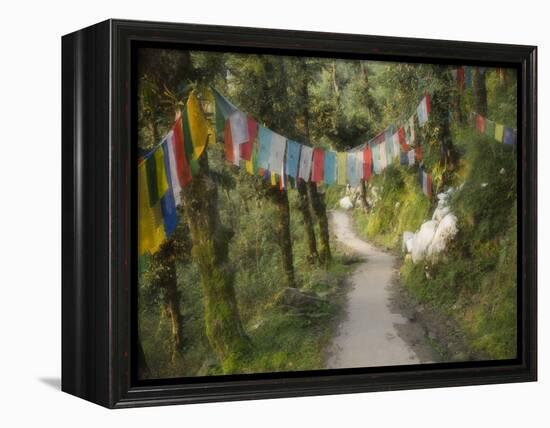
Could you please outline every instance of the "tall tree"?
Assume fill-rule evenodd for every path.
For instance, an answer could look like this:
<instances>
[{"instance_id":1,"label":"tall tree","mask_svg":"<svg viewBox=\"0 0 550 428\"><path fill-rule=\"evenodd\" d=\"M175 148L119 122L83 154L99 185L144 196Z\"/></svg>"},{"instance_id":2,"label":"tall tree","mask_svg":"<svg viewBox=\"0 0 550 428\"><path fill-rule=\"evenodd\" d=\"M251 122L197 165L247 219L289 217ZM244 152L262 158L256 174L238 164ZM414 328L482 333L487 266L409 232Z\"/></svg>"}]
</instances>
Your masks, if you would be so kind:
<instances>
[{"instance_id":1,"label":"tall tree","mask_svg":"<svg viewBox=\"0 0 550 428\"><path fill-rule=\"evenodd\" d=\"M228 246L233 234L231 230L222 225L219 214L217 185L209 173L208 154L206 149L199 160L200 171L182 191L184 212L190 231L192 243L192 256L198 266L205 307L205 316L206 334L210 344L223 364L224 370L230 372L232 368L250 349L251 344L243 328L238 309L234 285L235 272L228 258Z\"/></svg>"},{"instance_id":2,"label":"tall tree","mask_svg":"<svg viewBox=\"0 0 550 428\"><path fill-rule=\"evenodd\" d=\"M308 258L311 263L317 263L320 259L318 251L313 220L311 212L310 193L308 190L308 186L305 181L298 179L296 188L298 192L299 209L303 218L306 234L306 238L308 242L309 253ZM301 82L298 83L298 101L301 106L303 129L303 137L305 142L311 143L310 128L309 93L308 85L310 84L311 78L306 58L301 58L299 66L299 71L301 75Z\"/></svg>"}]
</instances>

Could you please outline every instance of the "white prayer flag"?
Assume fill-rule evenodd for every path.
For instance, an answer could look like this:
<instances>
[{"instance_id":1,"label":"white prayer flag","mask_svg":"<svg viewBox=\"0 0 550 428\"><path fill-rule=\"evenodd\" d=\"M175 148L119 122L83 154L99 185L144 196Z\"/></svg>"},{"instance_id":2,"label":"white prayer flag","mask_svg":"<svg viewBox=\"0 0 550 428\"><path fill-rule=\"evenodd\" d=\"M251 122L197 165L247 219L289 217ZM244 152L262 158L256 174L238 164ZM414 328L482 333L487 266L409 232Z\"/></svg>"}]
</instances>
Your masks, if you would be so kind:
<instances>
[{"instance_id":1,"label":"white prayer flag","mask_svg":"<svg viewBox=\"0 0 550 428\"><path fill-rule=\"evenodd\" d=\"M273 173L279 174L282 169L284 165L285 152L286 148L286 138L274 132L272 135L270 155L269 158L269 170Z\"/></svg>"},{"instance_id":2,"label":"white prayer flag","mask_svg":"<svg viewBox=\"0 0 550 428\"><path fill-rule=\"evenodd\" d=\"M309 181L310 177L312 162L313 148L306 146L302 145L301 150L300 160L299 167L299 177L306 181Z\"/></svg>"},{"instance_id":3,"label":"white prayer flag","mask_svg":"<svg viewBox=\"0 0 550 428\"><path fill-rule=\"evenodd\" d=\"M229 118L233 145L238 147L242 143L248 142L249 138L248 131L247 117L245 113L237 110L231 114Z\"/></svg>"},{"instance_id":4,"label":"white prayer flag","mask_svg":"<svg viewBox=\"0 0 550 428\"><path fill-rule=\"evenodd\" d=\"M176 157L175 154L175 141L173 131L170 131L166 136L168 152L169 159L170 173L170 186L173 192L175 203L178 206L181 202L181 186L178 178Z\"/></svg>"}]
</instances>

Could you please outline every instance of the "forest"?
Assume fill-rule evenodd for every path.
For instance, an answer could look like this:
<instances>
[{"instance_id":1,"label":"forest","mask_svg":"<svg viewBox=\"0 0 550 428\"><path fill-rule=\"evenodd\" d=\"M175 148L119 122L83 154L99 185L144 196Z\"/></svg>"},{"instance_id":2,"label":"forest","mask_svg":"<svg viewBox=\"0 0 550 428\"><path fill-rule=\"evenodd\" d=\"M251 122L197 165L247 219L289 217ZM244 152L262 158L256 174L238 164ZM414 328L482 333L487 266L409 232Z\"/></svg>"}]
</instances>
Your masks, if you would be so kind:
<instances>
[{"instance_id":1,"label":"forest","mask_svg":"<svg viewBox=\"0 0 550 428\"><path fill-rule=\"evenodd\" d=\"M350 277L363 260L334 234L332 213L342 209L341 202L346 196L353 206L347 211L358 236L398 259L396 278L414 308L422 308L453 326L427 339L439 362L514 358L516 353L517 145L507 143L517 125L517 84L515 70L295 56L140 48L138 64L138 192L148 188L147 198L139 200L139 231L163 210L165 201L158 190L168 185L158 180L150 187L151 174L159 169L158 145L170 131L174 141L184 141L187 171L177 164L176 210L151 242L140 239L138 270L138 377L144 379L327 369L332 343L349 305ZM383 132L407 121L429 93L429 119L423 127L416 126L414 164L396 161L352 184L303 179L261 170L251 159L236 160L228 145L228 125L223 109L234 107L284 138L332 153L355 151ZM438 196L443 193L457 221L456 234L439 256L418 261L403 249L404 232L419 230L438 208ZM429 192L419 181L419 166L429 180Z\"/></svg>"}]
</instances>

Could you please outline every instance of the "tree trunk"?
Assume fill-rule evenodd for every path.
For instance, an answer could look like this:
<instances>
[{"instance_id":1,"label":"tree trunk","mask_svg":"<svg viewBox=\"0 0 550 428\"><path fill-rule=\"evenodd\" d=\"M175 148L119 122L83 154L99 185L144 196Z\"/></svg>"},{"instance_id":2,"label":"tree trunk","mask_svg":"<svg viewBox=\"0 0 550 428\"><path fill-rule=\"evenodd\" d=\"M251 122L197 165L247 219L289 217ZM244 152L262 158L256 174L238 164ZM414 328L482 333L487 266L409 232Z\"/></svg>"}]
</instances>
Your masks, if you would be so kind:
<instances>
[{"instance_id":1,"label":"tree trunk","mask_svg":"<svg viewBox=\"0 0 550 428\"><path fill-rule=\"evenodd\" d=\"M312 214L311 214L309 198L306 182L301 179L297 179L296 184L296 188L298 192L298 199L299 209L302 215L309 251L308 260L312 265L320 261L319 255L317 250L317 246L313 221Z\"/></svg>"},{"instance_id":2,"label":"tree trunk","mask_svg":"<svg viewBox=\"0 0 550 428\"><path fill-rule=\"evenodd\" d=\"M312 214L311 211L310 197L307 188L306 182L298 178L296 182L296 188L298 192L299 209L302 215L306 232L306 237L308 241L308 246L309 250L308 261L312 264L318 263L320 260L318 251ZM308 91L309 77L306 60L302 58L300 63L303 76L300 91L300 97L302 102L303 132L304 141L310 143L310 135L309 122L310 118L309 107L309 89Z\"/></svg>"},{"instance_id":3,"label":"tree trunk","mask_svg":"<svg viewBox=\"0 0 550 428\"><path fill-rule=\"evenodd\" d=\"M473 84L474 106L475 111L483 116L487 116L487 90L486 86L485 73L481 73L480 68L476 67L474 70L474 74L473 78L474 80Z\"/></svg>"},{"instance_id":4,"label":"tree trunk","mask_svg":"<svg viewBox=\"0 0 550 428\"><path fill-rule=\"evenodd\" d=\"M367 212L368 212L368 208L367 195L367 186L366 182L364 179L360 180L360 198L363 209Z\"/></svg>"},{"instance_id":5,"label":"tree trunk","mask_svg":"<svg viewBox=\"0 0 550 428\"><path fill-rule=\"evenodd\" d=\"M147 363L144 351L142 345L141 339L138 338L138 379L145 379L150 377L150 370Z\"/></svg>"},{"instance_id":6,"label":"tree trunk","mask_svg":"<svg viewBox=\"0 0 550 428\"><path fill-rule=\"evenodd\" d=\"M290 231L290 211L288 197L286 190L281 191L277 188L271 188L270 196L277 208L278 216L277 228L279 245L281 250L282 269L285 273L286 287L296 287L295 277L293 263L293 256L292 243Z\"/></svg>"},{"instance_id":7,"label":"tree trunk","mask_svg":"<svg viewBox=\"0 0 550 428\"><path fill-rule=\"evenodd\" d=\"M319 254L321 262L326 265L330 264L331 259L330 238L328 220L326 210L326 206L324 198L324 194L318 191L316 183L310 182L308 185L308 189L313 210L314 211L318 221L320 232L320 237Z\"/></svg>"},{"instance_id":8,"label":"tree trunk","mask_svg":"<svg viewBox=\"0 0 550 428\"><path fill-rule=\"evenodd\" d=\"M228 245L233 233L222 225L219 215L217 186L209 174L207 153L205 151L200 160L200 171L183 191L183 205L185 218L189 226L192 243L192 256L198 266L205 307L205 324L207 337L212 348L222 363L224 372L230 372L235 368L235 363L249 352L251 344L243 329L238 309L234 286L235 272L228 258Z\"/></svg>"},{"instance_id":9,"label":"tree trunk","mask_svg":"<svg viewBox=\"0 0 550 428\"><path fill-rule=\"evenodd\" d=\"M175 261L174 240L172 238L165 241L157 253L152 256L151 261L151 269L156 277L159 289L163 290L163 302L166 312L170 319L171 327L171 360L174 364L177 356L182 349L182 339L183 325L182 316L180 310L180 302L181 296L177 286L177 281Z\"/></svg>"}]
</instances>

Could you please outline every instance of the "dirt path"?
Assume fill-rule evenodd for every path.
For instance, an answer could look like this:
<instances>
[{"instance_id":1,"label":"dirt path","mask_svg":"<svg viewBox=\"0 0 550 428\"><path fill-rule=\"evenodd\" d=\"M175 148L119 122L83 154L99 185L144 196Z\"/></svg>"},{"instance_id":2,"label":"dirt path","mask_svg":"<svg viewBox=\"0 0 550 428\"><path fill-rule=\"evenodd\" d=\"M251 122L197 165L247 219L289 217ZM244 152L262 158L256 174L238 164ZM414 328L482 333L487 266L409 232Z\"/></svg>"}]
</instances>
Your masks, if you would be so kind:
<instances>
[{"instance_id":1,"label":"dirt path","mask_svg":"<svg viewBox=\"0 0 550 428\"><path fill-rule=\"evenodd\" d=\"M391 289L396 273L394 256L377 248L356 236L353 230L351 220L347 213L342 211L334 211L331 215L333 230L339 242L366 259L356 269L351 278L351 289L348 294L347 315L340 327L339 332L333 341L327 365L328 368L344 368L415 364L429 362L423 353L413 349L398 333L407 330L406 325L410 322L399 313L392 313L391 297L392 293Z\"/></svg>"}]
</instances>

